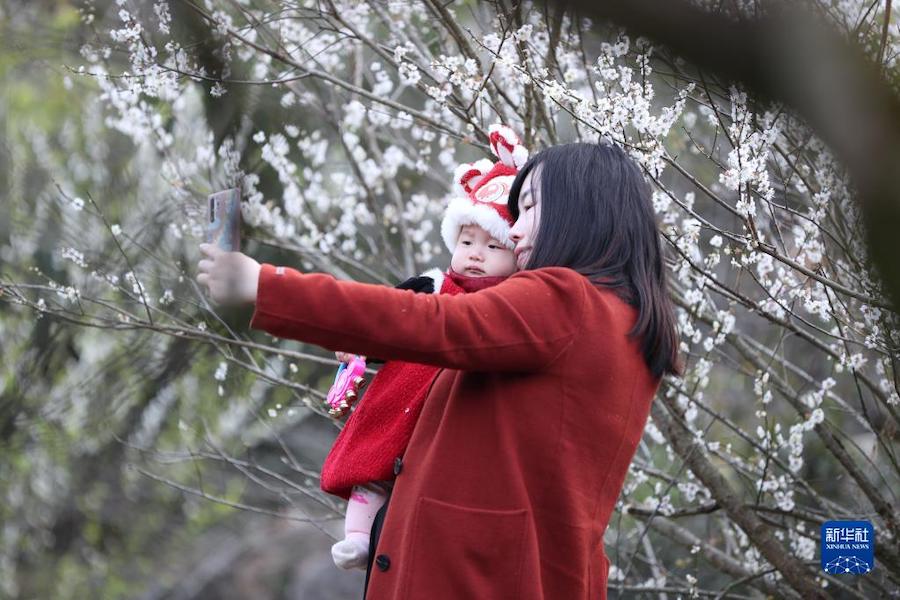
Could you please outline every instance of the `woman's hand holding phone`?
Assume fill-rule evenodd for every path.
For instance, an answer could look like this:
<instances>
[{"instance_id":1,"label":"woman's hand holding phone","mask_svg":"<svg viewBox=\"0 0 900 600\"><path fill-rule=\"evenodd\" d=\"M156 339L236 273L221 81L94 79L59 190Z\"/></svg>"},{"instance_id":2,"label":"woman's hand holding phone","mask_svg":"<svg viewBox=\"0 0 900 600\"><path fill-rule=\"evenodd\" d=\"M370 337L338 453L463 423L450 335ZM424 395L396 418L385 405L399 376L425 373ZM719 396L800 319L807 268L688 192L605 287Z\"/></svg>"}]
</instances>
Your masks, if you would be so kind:
<instances>
[{"instance_id":1,"label":"woman's hand holding phone","mask_svg":"<svg viewBox=\"0 0 900 600\"><path fill-rule=\"evenodd\" d=\"M207 197L209 217L206 230L206 243L198 246L204 257L198 264L197 282L206 286L214 303L225 305L237 305L256 302L257 286L260 267L258 262L240 252L241 207L240 209L241 194L240 187L235 187L213 193Z\"/></svg>"},{"instance_id":2,"label":"woman's hand holding phone","mask_svg":"<svg viewBox=\"0 0 900 600\"><path fill-rule=\"evenodd\" d=\"M199 261L198 268L197 282L207 287L210 297L214 303L222 305L239 305L256 302L257 295L258 278L261 267L257 261L240 252L228 252L212 244L200 244L199 249L205 258Z\"/></svg>"}]
</instances>

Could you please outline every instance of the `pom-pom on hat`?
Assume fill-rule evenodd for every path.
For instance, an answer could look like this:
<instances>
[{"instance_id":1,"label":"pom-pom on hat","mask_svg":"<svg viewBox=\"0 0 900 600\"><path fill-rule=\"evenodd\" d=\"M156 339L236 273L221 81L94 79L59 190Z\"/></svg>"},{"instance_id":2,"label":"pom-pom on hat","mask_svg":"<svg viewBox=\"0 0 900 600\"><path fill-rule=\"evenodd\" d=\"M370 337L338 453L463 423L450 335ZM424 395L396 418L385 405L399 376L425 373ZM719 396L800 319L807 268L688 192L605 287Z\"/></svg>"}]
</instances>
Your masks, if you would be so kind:
<instances>
[{"instance_id":1,"label":"pom-pom on hat","mask_svg":"<svg viewBox=\"0 0 900 600\"><path fill-rule=\"evenodd\" d=\"M478 225L508 248L513 250L514 244L508 237L513 220L507 208L507 199L512 184L518 171L528 159L528 152L520 143L518 136L507 125L495 124L489 127L489 136L492 152L499 160L494 164L488 159L462 164L454 171L454 185L459 196L452 199L445 212L441 225L442 239L450 251L454 252L462 226L471 224Z\"/></svg>"}]
</instances>

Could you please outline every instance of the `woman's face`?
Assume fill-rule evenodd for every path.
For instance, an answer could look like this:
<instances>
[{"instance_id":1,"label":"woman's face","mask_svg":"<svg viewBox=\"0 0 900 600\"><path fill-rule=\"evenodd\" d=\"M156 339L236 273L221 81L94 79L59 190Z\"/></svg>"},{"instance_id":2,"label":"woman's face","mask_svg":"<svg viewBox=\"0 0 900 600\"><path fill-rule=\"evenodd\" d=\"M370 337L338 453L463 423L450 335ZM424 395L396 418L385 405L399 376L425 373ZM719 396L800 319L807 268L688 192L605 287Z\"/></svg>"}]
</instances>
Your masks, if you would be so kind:
<instances>
[{"instance_id":1,"label":"woman's face","mask_svg":"<svg viewBox=\"0 0 900 600\"><path fill-rule=\"evenodd\" d=\"M535 243L540 217L539 178L534 176L537 169L532 169L523 181L518 198L518 206L519 216L510 231L509 237L515 244L515 251L516 265L521 271L527 263Z\"/></svg>"}]
</instances>

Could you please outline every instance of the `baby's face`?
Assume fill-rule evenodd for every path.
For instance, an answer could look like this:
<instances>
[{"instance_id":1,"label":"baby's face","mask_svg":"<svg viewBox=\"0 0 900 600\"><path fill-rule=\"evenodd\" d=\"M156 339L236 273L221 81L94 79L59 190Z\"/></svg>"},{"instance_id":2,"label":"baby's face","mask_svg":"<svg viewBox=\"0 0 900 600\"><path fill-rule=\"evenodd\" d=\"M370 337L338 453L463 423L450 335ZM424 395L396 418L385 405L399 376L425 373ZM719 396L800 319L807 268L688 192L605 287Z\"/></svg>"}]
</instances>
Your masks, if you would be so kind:
<instances>
[{"instance_id":1,"label":"baby's face","mask_svg":"<svg viewBox=\"0 0 900 600\"><path fill-rule=\"evenodd\" d=\"M516 263L514 253L498 240L492 237L487 231L476 225L467 225L461 228L459 238L451 260L451 267L455 272L472 277L503 276L508 276L516 271Z\"/></svg>"}]
</instances>

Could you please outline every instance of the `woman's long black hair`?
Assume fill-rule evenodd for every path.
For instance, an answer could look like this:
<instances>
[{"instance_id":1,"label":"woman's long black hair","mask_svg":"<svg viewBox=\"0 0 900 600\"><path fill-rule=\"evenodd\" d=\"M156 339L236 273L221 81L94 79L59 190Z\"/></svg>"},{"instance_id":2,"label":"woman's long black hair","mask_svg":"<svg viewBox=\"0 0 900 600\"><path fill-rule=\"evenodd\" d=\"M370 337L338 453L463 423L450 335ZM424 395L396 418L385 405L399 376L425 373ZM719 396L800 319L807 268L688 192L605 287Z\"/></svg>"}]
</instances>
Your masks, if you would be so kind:
<instances>
[{"instance_id":1,"label":"woman's long black hair","mask_svg":"<svg viewBox=\"0 0 900 600\"><path fill-rule=\"evenodd\" d=\"M511 188L507 206L514 219L519 218L518 197L525 177L534 170L533 181L539 182L540 221L526 269L560 265L574 269L595 283L612 289L621 298L640 311L629 336L640 336L644 358L654 376L682 373L677 353L679 342L672 302L668 293L667 279L649 187L636 163L619 147L607 144L572 143L548 148L531 157L519 172Z\"/></svg>"}]
</instances>

